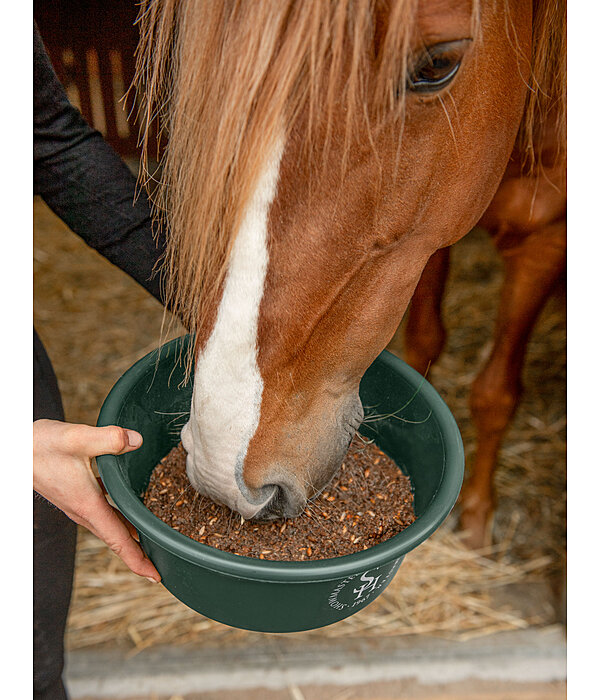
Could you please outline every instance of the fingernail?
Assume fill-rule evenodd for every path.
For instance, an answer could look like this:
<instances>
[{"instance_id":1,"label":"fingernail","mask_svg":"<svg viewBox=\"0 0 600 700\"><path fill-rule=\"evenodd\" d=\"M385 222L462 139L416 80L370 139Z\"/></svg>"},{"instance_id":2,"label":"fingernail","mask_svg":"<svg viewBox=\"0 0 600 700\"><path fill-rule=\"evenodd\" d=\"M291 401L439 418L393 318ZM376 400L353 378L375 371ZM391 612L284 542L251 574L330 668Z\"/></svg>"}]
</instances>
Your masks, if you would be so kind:
<instances>
[{"instance_id":1,"label":"fingernail","mask_svg":"<svg viewBox=\"0 0 600 700\"><path fill-rule=\"evenodd\" d=\"M156 579L150 577L146 577L146 581L147 580L152 583L158 583L160 582Z\"/></svg>"},{"instance_id":2,"label":"fingernail","mask_svg":"<svg viewBox=\"0 0 600 700\"><path fill-rule=\"evenodd\" d=\"M126 430L128 439L128 442L131 447L138 447L142 444L143 440L141 435L135 431L130 430Z\"/></svg>"}]
</instances>

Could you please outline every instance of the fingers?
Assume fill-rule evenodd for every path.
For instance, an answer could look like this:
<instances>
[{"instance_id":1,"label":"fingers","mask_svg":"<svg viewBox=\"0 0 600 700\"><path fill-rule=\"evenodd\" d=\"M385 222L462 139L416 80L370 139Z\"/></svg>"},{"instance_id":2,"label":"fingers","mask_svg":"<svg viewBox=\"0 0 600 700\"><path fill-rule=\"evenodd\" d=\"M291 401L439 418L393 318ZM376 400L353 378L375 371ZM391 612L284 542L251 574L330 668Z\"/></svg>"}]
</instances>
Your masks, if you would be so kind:
<instances>
[{"instance_id":1,"label":"fingers","mask_svg":"<svg viewBox=\"0 0 600 700\"><path fill-rule=\"evenodd\" d=\"M64 423L59 421L42 420L34 422L34 489L68 515L71 519L87 528L104 541L134 573L159 582L161 576L133 538L132 526L126 524L108 503L91 467L90 458L103 454L121 454L137 448L142 443L142 435L118 426L98 427Z\"/></svg>"},{"instance_id":2,"label":"fingers","mask_svg":"<svg viewBox=\"0 0 600 700\"><path fill-rule=\"evenodd\" d=\"M115 515L120 519L127 529L132 538L137 542L139 542L139 536L135 527L118 509L113 506L111 506Z\"/></svg>"},{"instance_id":3,"label":"fingers","mask_svg":"<svg viewBox=\"0 0 600 700\"><path fill-rule=\"evenodd\" d=\"M82 425L66 424L65 449L69 452L90 457L94 457L104 454L110 454L117 455L126 453L140 447L143 441L141 434L136 431L116 426L97 427Z\"/></svg>"},{"instance_id":4,"label":"fingers","mask_svg":"<svg viewBox=\"0 0 600 700\"><path fill-rule=\"evenodd\" d=\"M128 527L114 509L102 497L88 513L79 515L78 522L91 531L108 545L113 552L118 555L130 570L134 573L157 582L161 580L160 575L150 560L146 557L141 548L133 538Z\"/></svg>"}]
</instances>

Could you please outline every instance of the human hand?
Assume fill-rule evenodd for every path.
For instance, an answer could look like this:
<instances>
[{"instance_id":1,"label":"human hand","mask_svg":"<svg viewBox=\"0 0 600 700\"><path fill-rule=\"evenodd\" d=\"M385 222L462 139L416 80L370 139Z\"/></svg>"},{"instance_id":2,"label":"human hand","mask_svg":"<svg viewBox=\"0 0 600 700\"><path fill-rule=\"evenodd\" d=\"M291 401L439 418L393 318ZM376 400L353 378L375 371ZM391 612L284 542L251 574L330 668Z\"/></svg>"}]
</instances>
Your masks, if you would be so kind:
<instances>
[{"instance_id":1,"label":"human hand","mask_svg":"<svg viewBox=\"0 0 600 700\"><path fill-rule=\"evenodd\" d=\"M95 427L46 419L34 420L34 490L63 511L70 519L88 529L107 544L133 572L155 582L160 582L160 575L134 538L135 529L121 514L108 503L91 467L91 459L102 454L123 454L141 447L142 437L138 432L115 426Z\"/></svg>"}]
</instances>

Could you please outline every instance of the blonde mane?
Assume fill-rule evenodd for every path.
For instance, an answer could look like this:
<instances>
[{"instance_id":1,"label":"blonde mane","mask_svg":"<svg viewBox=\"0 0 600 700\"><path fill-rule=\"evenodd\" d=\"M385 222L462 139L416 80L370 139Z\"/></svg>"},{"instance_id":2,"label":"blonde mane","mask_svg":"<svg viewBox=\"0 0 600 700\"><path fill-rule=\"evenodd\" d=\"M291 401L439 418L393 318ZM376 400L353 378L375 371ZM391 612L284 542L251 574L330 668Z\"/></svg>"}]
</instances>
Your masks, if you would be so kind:
<instances>
[{"instance_id":1,"label":"blonde mane","mask_svg":"<svg viewBox=\"0 0 600 700\"><path fill-rule=\"evenodd\" d=\"M135 83L143 144L147 147L151 123L157 123L168 140L154 202L158 216L167 228L167 248L164 261L167 299L172 310L192 332L209 327L240 221L255 184L276 142L293 128L301 112L308 111L307 154L317 115L325 115L326 133L332 133L332 114L342 105L345 115L345 149L349 146L367 106L373 126L395 109L401 120L409 35L417 0L251 0L143 0L139 19L141 35ZM560 128L564 120L564 2L540 1L536 3L532 68L529 94L519 137L527 150L530 166L536 163L535 137L545 120L555 117ZM377 14L386 10L385 34L379 36Z\"/></svg>"},{"instance_id":2,"label":"blonde mane","mask_svg":"<svg viewBox=\"0 0 600 700\"><path fill-rule=\"evenodd\" d=\"M550 127L556 135L552 162L563 161L566 157L566 98L567 94L566 79L566 0L534 0L534 19L533 23L531 73L528 84L529 88L517 142L523 156L523 169L530 174L535 172L539 175L544 165L542 155L541 134Z\"/></svg>"}]
</instances>

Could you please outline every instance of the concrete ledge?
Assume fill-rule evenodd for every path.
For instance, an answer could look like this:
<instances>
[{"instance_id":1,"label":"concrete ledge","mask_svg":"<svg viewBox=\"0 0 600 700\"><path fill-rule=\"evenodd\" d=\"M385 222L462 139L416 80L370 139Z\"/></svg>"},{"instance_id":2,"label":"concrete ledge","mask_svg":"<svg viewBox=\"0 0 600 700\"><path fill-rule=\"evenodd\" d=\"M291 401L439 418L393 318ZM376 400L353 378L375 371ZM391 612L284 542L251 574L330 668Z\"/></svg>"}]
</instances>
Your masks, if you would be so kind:
<instances>
[{"instance_id":1,"label":"concrete ledge","mask_svg":"<svg viewBox=\"0 0 600 700\"><path fill-rule=\"evenodd\" d=\"M423 685L440 685L468 680L525 683L548 683L566 680L566 646L564 630L561 626L502 633L463 643L420 637L406 637L369 640L325 640L316 642L265 635L260 644L220 648L210 647L152 649L127 658L127 651L77 651L67 655L66 680L72 698L108 698L172 696L190 693L263 688L273 690L304 685L350 686L374 682L413 680Z\"/></svg>"}]
</instances>

